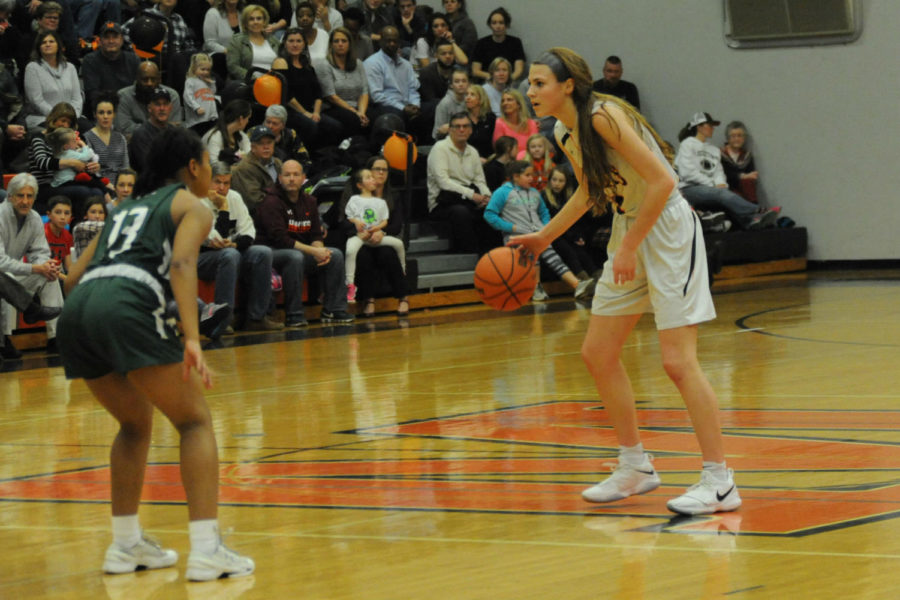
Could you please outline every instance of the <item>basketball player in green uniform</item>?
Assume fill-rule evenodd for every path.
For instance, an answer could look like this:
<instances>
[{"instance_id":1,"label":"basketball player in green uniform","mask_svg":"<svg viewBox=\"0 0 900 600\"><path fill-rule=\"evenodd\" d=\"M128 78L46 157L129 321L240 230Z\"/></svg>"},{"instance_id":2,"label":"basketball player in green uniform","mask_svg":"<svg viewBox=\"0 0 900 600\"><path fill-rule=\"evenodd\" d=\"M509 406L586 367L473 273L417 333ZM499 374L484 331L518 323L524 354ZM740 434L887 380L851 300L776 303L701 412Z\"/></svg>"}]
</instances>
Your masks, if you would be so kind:
<instances>
[{"instance_id":1,"label":"basketball player in green uniform","mask_svg":"<svg viewBox=\"0 0 900 600\"><path fill-rule=\"evenodd\" d=\"M207 194L211 177L209 157L198 136L186 130L171 127L153 142L133 199L112 211L104 229L90 244L71 271L65 287L69 293L59 324L59 345L67 378L84 378L92 393L121 425L111 450L112 527L114 540L105 554L104 572L115 573L174 566L178 558L176 551L163 548L143 534L137 515L151 437L153 408L158 408L180 432L181 479L187 496L191 550L187 565L188 580L204 580L249 575L255 568L253 561L229 549L222 543L217 522L218 484L218 456L211 418L202 390L213 383L200 346L196 305L198 252L212 225L212 213L197 199ZM164 319L167 296L173 295L182 316L183 347L170 323Z\"/></svg>"}]
</instances>

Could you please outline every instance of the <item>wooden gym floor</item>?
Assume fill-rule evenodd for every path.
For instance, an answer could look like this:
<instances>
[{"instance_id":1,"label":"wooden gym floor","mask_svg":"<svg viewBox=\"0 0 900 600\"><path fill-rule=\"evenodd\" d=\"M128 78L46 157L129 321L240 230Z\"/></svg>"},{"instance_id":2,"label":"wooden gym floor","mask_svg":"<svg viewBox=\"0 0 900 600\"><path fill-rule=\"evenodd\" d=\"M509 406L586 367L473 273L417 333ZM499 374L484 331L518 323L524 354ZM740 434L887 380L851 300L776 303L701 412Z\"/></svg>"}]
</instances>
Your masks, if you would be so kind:
<instances>
[{"instance_id":1,"label":"wooden gym floor","mask_svg":"<svg viewBox=\"0 0 900 600\"><path fill-rule=\"evenodd\" d=\"M387 316L352 326L234 337L206 355L219 375L209 396L221 455L221 523L235 529L226 542L257 560L257 574L242 580L185 584L186 512L178 477L178 438L168 424L158 419L140 516L145 529L182 553L178 568L116 576L101 575L102 554L109 542L108 446L116 430L113 421L91 398L82 382L67 382L54 362L35 355L0 375L0 599L312 599L735 598L893 598L900 584L900 278L893 272L798 277L716 294L719 319L701 328L701 360L721 399L729 464L734 468L745 506L735 513L689 519L669 515L664 502L697 480L698 452L683 405L661 369L653 319L643 318L623 354L640 403L643 439L663 477L663 487L650 494L599 507L582 502L578 492L601 478L617 446L578 352L589 314L564 298L504 316L477 305L414 312L406 323Z\"/></svg>"}]
</instances>

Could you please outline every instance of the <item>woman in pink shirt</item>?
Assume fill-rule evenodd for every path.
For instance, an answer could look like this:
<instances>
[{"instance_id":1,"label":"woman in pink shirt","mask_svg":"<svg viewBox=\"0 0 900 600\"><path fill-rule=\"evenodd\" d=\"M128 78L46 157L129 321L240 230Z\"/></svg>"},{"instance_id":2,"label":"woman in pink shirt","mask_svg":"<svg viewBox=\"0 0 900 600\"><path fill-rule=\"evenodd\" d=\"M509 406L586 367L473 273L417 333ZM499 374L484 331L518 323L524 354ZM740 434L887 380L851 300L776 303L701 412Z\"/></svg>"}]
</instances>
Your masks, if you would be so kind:
<instances>
[{"instance_id":1,"label":"woman in pink shirt","mask_svg":"<svg viewBox=\"0 0 900 600\"><path fill-rule=\"evenodd\" d=\"M493 136L493 142L503 135L515 138L518 142L519 148L526 148L529 137L539 132L537 121L529 118L524 97L516 90L505 90L501 98L501 115L496 121Z\"/></svg>"}]
</instances>

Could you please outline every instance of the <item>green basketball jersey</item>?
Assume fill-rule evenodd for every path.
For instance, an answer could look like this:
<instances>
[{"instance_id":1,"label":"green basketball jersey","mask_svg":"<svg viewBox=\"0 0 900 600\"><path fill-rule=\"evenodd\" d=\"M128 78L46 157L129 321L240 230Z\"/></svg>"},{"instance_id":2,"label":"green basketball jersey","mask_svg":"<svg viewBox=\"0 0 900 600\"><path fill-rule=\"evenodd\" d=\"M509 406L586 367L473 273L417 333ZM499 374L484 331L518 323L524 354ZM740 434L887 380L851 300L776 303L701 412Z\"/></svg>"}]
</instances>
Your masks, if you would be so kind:
<instances>
[{"instance_id":1,"label":"green basketball jersey","mask_svg":"<svg viewBox=\"0 0 900 600\"><path fill-rule=\"evenodd\" d=\"M171 217L171 205L174 194L185 186L181 184L173 184L161 188L143 197L126 201L111 212L101 233L95 253L87 270L86 277L97 268L108 272L110 267L120 265L137 267L151 276L161 285L167 296L171 295L169 283L169 269L176 226Z\"/></svg>"}]
</instances>

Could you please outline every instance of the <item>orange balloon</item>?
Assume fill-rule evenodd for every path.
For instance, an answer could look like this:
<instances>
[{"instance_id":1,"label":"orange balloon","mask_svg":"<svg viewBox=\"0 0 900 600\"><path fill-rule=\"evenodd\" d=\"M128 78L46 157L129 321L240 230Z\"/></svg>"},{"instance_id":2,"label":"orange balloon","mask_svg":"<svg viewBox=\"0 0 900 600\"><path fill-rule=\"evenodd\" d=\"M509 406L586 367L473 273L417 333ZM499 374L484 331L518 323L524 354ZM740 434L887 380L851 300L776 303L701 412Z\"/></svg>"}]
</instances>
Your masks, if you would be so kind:
<instances>
[{"instance_id":1,"label":"orange balloon","mask_svg":"<svg viewBox=\"0 0 900 600\"><path fill-rule=\"evenodd\" d=\"M405 171L407 167L407 152L408 144L407 140L395 133L385 141L383 153L390 166L399 170ZM417 159L417 147L413 142L412 147L412 162L415 163Z\"/></svg>"},{"instance_id":2,"label":"orange balloon","mask_svg":"<svg viewBox=\"0 0 900 600\"><path fill-rule=\"evenodd\" d=\"M253 88L254 97L258 103L268 107L276 104L280 104L282 96L282 85L280 80L275 76L268 74L264 74L257 78L254 83Z\"/></svg>"}]
</instances>

